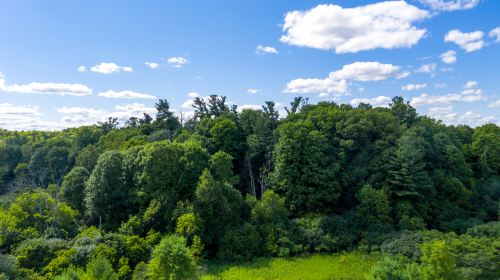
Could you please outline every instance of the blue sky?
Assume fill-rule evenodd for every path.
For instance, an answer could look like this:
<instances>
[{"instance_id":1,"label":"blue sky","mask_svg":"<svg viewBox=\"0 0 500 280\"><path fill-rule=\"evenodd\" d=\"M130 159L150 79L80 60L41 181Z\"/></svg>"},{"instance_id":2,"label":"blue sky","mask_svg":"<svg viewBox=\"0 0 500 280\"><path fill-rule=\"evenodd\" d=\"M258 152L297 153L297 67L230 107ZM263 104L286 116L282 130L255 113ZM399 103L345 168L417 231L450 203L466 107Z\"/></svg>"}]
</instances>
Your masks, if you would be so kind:
<instances>
[{"instance_id":1,"label":"blue sky","mask_svg":"<svg viewBox=\"0 0 500 280\"><path fill-rule=\"evenodd\" d=\"M47 1L22 1L6 0L0 6L0 127L11 129L56 129L94 123L110 116L119 117L122 122L129 117L147 112L152 113L157 98L167 98L175 110L187 116L191 114L190 101L194 96L223 95L242 108L253 108L270 99L283 106L299 95L310 98L310 102L328 100L355 105L366 101L376 106L386 106L389 98L396 95L404 96L422 114L427 114L448 124L464 123L474 126L489 122L500 123L500 0L322 1Z\"/></svg>"}]
</instances>

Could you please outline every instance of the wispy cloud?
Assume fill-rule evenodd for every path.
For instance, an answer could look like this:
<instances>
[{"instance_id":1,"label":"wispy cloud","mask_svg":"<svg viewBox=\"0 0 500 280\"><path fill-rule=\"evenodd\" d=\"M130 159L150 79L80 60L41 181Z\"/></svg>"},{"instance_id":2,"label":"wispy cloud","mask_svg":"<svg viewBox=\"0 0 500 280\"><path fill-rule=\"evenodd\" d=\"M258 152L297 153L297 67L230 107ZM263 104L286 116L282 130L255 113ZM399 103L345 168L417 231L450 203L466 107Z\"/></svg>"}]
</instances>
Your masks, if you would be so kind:
<instances>
[{"instance_id":1,"label":"wispy cloud","mask_svg":"<svg viewBox=\"0 0 500 280\"><path fill-rule=\"evenodd\" d=\"M78 96L84 96L92 94L92 89L85 85L76 83L59 83L47 82L43 83L39 82L33 82L26 84L7 84L4 76L0 72L0 91L8 92L13 93L20 93L43 94L55 94L63 96L65 95Z\"/></svg>"},{"instance_id":2,"label":"wispy cloud","mask_svg":"<svg viewBox=\"0 0 500 280\"><path fill-rule=\"evenodd\" d=\"M98 93L98 96L109 98L120 99L155 99L158 98L154 96L149 94L141 93L128 90L121 91L117 91L109 90L107 91Z\"/></svg>"},{"instance_id":3,"label":"wispy cloud","mask_svg":"<svg viewBox=\"0 0 500 280\"><path fill-rule=\"evenodd\" d=\"M110 62L101 62L101 63L91 67L90 71L103 74L109 74L121 72L133 72L133 68L129 66L120 66L114 63ZM77 70L82 72L86 70L85 66L80 66Z\"/></svg>"},{"instance_id":4,"label":"wispy cloud","mask_svg":"<svg viewBox=\"0 0 500 280\"><path fill-rule=\"evenodd\" d=\"M180 68L185 65L189 63L189 60L183 57L171 57L167 59L167 63L171 65L175 68Z\"/></svg>"}]
</instances>

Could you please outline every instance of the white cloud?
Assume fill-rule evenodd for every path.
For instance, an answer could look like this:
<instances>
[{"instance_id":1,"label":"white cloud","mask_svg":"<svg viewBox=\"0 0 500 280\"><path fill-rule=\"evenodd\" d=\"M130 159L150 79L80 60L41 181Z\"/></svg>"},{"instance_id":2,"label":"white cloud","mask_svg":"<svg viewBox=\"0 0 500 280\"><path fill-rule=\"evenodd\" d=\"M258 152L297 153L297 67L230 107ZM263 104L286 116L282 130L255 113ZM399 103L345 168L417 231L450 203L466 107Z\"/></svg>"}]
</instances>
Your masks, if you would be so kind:
<instances>
[{"instance_id":1,"label":"white cloud","mask_svg":"<svg viewBox=\"0 0 500 280\"><path fill-rule=\"evenodd\" d=\"M377 62L356 62L351 64L343 66L340 70L330 73L329 78L336 80L343 80L341 79L360 81L378 81L387 79L392 77L399 78L405 77L409 74L406 72L400 72L400 66L396 66L391 64L384 64Z\"/></svg>"},{"instance_id":2,"label":"white cloud","mask_svg":"<svg viewBox=\"0 0 500 280\"><path fill-rule=\"evenodd\" d=\"M30 82L32 83L17 85L19 84L6 84L6 81L3 75L0 72L0 91L16 93L48 94L55 94L63 96L65 95L80 96L84 96L92 94L92 89L91 89L85 85L73 83L74 84L64 83L56 83L48 82L50 83Z\"/></svg>"},{"instance_id":3,"label":"white cloud","mask_svg":"<svg viewBox=\"0 0 500 280\"><path fill-rule=\"evenodd\" d=\"M243 104L245 105L241 105L237 107L237 111L240 112L241 112L246 109L257 110L261 110L262 108L262 106L261 105L251 104Z\"/></svg>"},{"instance_id":4,"label":"white cloud","mask_svg":"<svg viewBox=\"0 0 500 280\"><path fill-rule=\"evenodd\" d=\"M473 8L479 4L480 0L418 0L422 3L430 7L431 9L439 11L449 11L460 10L469 9Z\"/></svg>"},{"instance_id":5,"label":"white cloud","mask_svg":"<svg viewBox=\"0 0 500 280\"><path fill-rule=\"evenodd\" d=\"M485 42L482 39L485 34L481 31L477 31L468 33L464 33L457 29L455 29L450 31L445 35L444 40L446 42L452 42L458 45L467 52L471 52L476 51L481 49L485 46Z\"/></svg>"},{"instance_id":6,"label":"white cloud","mask_svg":"<svg viewBox=\"0 0 500 280\"><path fill-rule=\"evenodd\" d=\"M193 109L194 101L195 98L198 97L202 99L206 102L208 102L210 98L210 96L202 96L198 94L197 96L191 95L193 96L188 96L192 98L187 100L181 105L181 108L186 109Z\"/></svg>"},{"instance_id":7,"label":"white cloud","mask_svg":"<svg viewBox=\"0 0 500 280\"><path fill-rule=\"evenodd\" d=\"M466 89L470 89L474 88L478 86L478 83L475 81L474 81L470 80L472 81L467 81L465 85L463 86L465 90Z\"/></svg>"},{"instance_id":8,"label":"white cloud","mask_svg":"<svg viewBox=\"0 0 500 280\"><path fill-rule=\"evenodd\" d=\"M171 57L167 59L167 63L171 65L175 68L180 68L185 65L189 63L189 60L185 59L187 58L179 57Z\"/></svg>"},{"instance_id":9,"label":"white cloud","mask_svg":"<svg viewBox=\"0 0 500 280\"><path fill-rule=\"evenodd\" d=\"M13 130L58 130L64 127L58 122L49 122L41 120L40 117L44 115L40 111L40 107L33 105L23 105L21 106L8 103L0 103L0 127L4 129Z\"/></svg>"},{"instance_id":10,"label":"white cloud","mask_svg":"<svg viewBox=\"0 0 500 280\"><path fill-rule=\"evenodd\" d=\"M388 105L391 101L391 98L386 96L377 96L379 97L369 98L357 98L353 99L348 103L353 106L357 106L361 103L371 104L372 106L377 107L388 107Z\"/></svg>"},{"instance_id":11,"label":"white cloud","mask_svg":"<svg viewBox=\"0 0 500 280\"><path fill-rule=\"evenodd\" d=\"M456 56L456 52L452 50L450 50L444 53L440 56L443 62L447 64L452 64L456 62L457 60Z\"/></svg>"},{"instance_id":12,"label":"white cloud","mask_svg":"<svg viewBox=\"0 0 500 280\"><path fill-rule=\"evenodd\" d=\"M306 11L293 11L286 14L283 26L284 35L279 40L287 44L326 50L334 50L338 53L352 53L379 48L390 49L414 46L426 33L426 29L419 29L413 24L429 17L429 13L403 1L387 1L353 8L344 8L334 4L320 5Z\"/></svg>"},{"instance_id":13,"label":"white cloud","mask_svg":"<svg viewBox=\"0 0 500 280\"><path fill-rule=\"evenodd\" d=\"M408 84L402 87L402 90L409 91L417 90L427 87L427 84L425 83L421 84Z\"/></svg>"},{"instance_id":14,"label":"white cloud","mask_svg":"<svg viewBox=\"0 0 500 280\"><path fill-rule=\"evenodd\" d=\"M260 89L249 88L248 90L247 88L247 93L251 94L255 94L261 91Z\"/></svg>"},{"instance_id":15,"label":"white cloud","mask_svg":"<svg viewBox=\"0 0 500 280\"><path fill-rule=\"evenodd\" d=\"M118 118L119 121L123 122L127 121L130 117L142 117L144 113L146 113L153 116L157 113L156 108L152 107L148 107L143 104L137 103L131 103L133 104L119 105L115 106L116 111L112 112L106 116L105 117L105 118L109 117L109 116ZM174 112L176 110L170 109Z\"/></svg>"},{"instance_id":16,"label":"white cloud","mask_svg":"<svg viewBox=\"0 0 500 280\"><path fill-rule=\"evenodd\" d=\"M100 64L91 67L90 70L93 72L95 72L103 74L108 74L115 73L123 71L124 72L133 72L133 68L128 66L124 66L124 67L118 65L114 63L101 62Z\"/></svg>"},{"instance_id":17,"label":"white cloud","mask_svg":"<svg viewBox=\"0 0 500 280\"><path fill-rule=\"evenodd\" d=\"M124 99L156 99L156 97L155 96L143 93L140 93L128 90L122 91L117 91L109 90L107 91L98 93L98 96L107 97L105 98Z\"/></svg>"},{"instance_id":18,"label":"white cloud","mask_svg":"<svg viewBox=\"0 0 500 280\"><path fill-rule=\"evenodd\" d=\"M81 65L81 67L80 65L77 69L77 71L81 72L85 72L86 71L86 67Z\"/></svg>"},{"instance_id":19,"label":"white cloud","mask_svg":"<svg viewBox=\"0 0 500 280\"><path fill-rule=\"evenodd\" d=\"M255 52L257 54L265 55L266 54L278 54L279 52L274 47L258 45Z\"/></svg>"},{"instance_id":20,"label":"white cloud","mask_svg":"<svg viewBox=\"0 0 500 280\"><path fill-rule=\"evenodd\" d=\"M497 27L495 28L489 32L489 37L494 38L496 43L500 42L500 27Z\"/></svg>"},{"instance_id":21,"label":"white cloud","mask_svg":"<svg viewBox=\"0 0 500 280\"><path fill-rule=\"evenodd\" d=\"M490 103L489 105L488 103L488 107L491 108L496 108L500 107L500 99L499 99L495 101Z\"/></svg>"},{"instance_id":22,"label":"white cloud","mask_svg":"<svg viewBox=\"0 0 500 280\"><path fill-rule=\"evenodd\" d=\"M348 82L345 80L336 81L329 78L321 79L308 79L298 78L300 79L295 79L287 83L286 87L284 91L288 93L327 93L343 95L348 93Z\"/></svg>"},{"instance_id":23,"label":"white cloud","mask_svg":"<svg viewBox=\"0 0 500 280\"><path fill-rule=\"evenodd\" d=\"M355 62L348 65L344 65L341 69L330 73L328 77L324 79L307 79L301 78L290 81L283 92L294 93L330 93L338 96L347 94L349 85L347 80L358 81L378 81L387 79L392 77L398 79L409 75L409 72L404 72L400 71L400 66L396 66L391 64L384 64L377 62Z\"/></svg>"},{"instance_id":24,"label":"white cloud","mask_svg":"<svg viewBox=\"0 0 500 280\"><path fill-rule=\"evenodd\" d=\"M84 125L89 125L97 123L99 121L106 121L109 117L118 118L118 122L124 123L131 117L142 117L144 112L154 116L157 110L153 107L147 107L143 104L133 103L132 104L120 105L115 106L114 111L110 112L106 110L102 109L79 107L67 107L55 108L56 112L63 114L61 120L65 127L72 127Z\"/></svg>"},{"instance_id":25,"label":"white cloud","mask_svg":"<svg viewBox=\"0 0 500 280\"><path fill-rule=\"evenodd\" d=\"M64 124L69 127L94 124L98 121L103 120L108 111L104 110L91 108L77 107L69 107L63 106L65 107L56 108L55 111L64 115L61 119Z\"/></svg>"},{"instance_id":26,"label":"white cloud","mask_svg":"<svg viewBox=\"0 0 500 280\"><path fill-rule=\"evenodd\" d=\"M465 90L460 93L455 94L437 95L431 95L424 93L419 96L415 97L411 100L410 104L415 107L423 106L427 105L432 106L448 105L449 104L463 102L468 102L466 103L481 101L486 99L481 90L477 89L478 90Z\"/></svg>"},{"instance_id":27,"label":"white cloud","mask_svg":"<svg viewBox=\"0 0 500 280\"><path fill-rule=\"evenodd\" d=\"M195 98L201 96L196 92L189 92L188 95L190 98Z\"/></svg>"},{"instance_id":28,"label":"white cloud","mask_svg":"<svg viewBox=\"0 0 500 280\"><path fill-rule=\"evenodd\" d=\"M158 63L154 62L145 62L145 66L146 65L152 69L155 69L159 67L160 65Z\"/></svg>"},{"instance_id":29,"label":"white cloud","mask_svg":"<svg viewBox=\"0 0 500 280\"><path fill-rule=\"evenodd\" d=\"M418 68L415 72L420 73L427 73L431 75L431 77L434 77L435 75L436 65L437 67L436 63L431 63L429 64L425 64Z\"/></svg>"},{"instance_id":30,"label":"white cloud","mask_svg":"<svg viewBox=\"0 0 500 280\"><path fill-rule=\"evenodd\" d=\"M428 115L432 118L436 119L441 120L448 125L452 125L465 124L473 127L478 126L494 121L496 119L492 116L484 116L480 114L469 111L463 114L459 114L455 112L453 106L446 106L444 107L435 107L429 108L427 115Z\"/></svg>"}]
</instances>

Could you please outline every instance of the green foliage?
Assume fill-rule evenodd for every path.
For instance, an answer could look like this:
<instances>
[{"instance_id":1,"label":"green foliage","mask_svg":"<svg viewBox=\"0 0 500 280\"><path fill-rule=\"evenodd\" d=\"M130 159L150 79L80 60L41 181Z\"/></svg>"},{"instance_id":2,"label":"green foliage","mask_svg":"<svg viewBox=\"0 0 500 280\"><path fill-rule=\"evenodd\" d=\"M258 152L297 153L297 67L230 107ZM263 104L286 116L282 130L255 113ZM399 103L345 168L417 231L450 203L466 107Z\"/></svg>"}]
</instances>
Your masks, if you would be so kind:
<instances>
[{"instance_id":1,"label":"green foliage","mask_svg":"<svg viewBox=\"0 0 500 280\"><path fill-rule=\"evenodd\" d=\"M366 185L359 191L358 195L359 203L357 213L359 215L364 231L362 235L365 243L371 246L381 244L383 235L387 233L391 230L391 223L389 199L384 190L376 190L370 185Z\"/></svg>"},{"instance_id":2,"label":"green foliage","mask_svg":"<svg viewBox=\"0 0 500 280\"><path fill-rule=\"evenodd\" d=\"M284 194L288 205L291 211L295 213L318 212L326 212L333 207L340 195L341 188L336 179L336 174L339 168L336 162L334 153L332 153L333 148L329 140L323 132L315 129L312 123L308 121L298 121L283 124L280 129L280 139L275 149L276 159L276 164L273 177L277 192Z\"/></svg>"},{"instance_id":3,"label":"green foliage","mask_svg":"<svg viewBox=\"0 0 500 280\"><path fill-rule=\"evenodd\" d=\"M201 219L202 223L202 233L201 237L204 244L208 246L216 252L220 244L220 240L228 228L239 223L241 219L241 215L243 204L243 200L241 194L230 185L228 183L215 181L209 171L205 169L200 177L199 183L195 193L194 208Z\"/></svg>"},{"instance_id":4,"label":"green foliage","mask_svg":"<svg viewBox=\"0 0 500 280\"><path fill-rule=\"evenodd\" d=\"M93 280L117 280L118 276L116 272L112 269L111 263L104 257L99 255L89 262L86 267L86 273L84 279Z\"/></svg>"},{"instance_id":5,"label":"green foliage","mask_svg":"<svg viewBox=\"0 0 500 280\"><path fill-rule=\"evenodd\" d=\"M74 209L80 211L82 214L84 211L84 203L83 199L85 187L85 183L89 176L89 172L83 167L74 167L70 172L66 174L62 182L60 190L60 195L63 200Z\"/></svg>"},{"instance_id":6,"label":"green foliage","mask_svg":"<svg viewBox=\"0 0 500 280\"><path fill-rule=\"evenodd\" d=\"M212 155L209 162L209 168L211 173L216 181L225 182L229 182L227 183L234 184L238 182L238 178L234 176L233 169L233 165L232 163L233 157L227 153L219 151Z\"/></svg>"},{"instance_id":7,"label":"green foliage","mask_svg":"<svg viewBox=\"0 0 500 280\"><path fill-rule=\"evenodd\" d=\"M373 267L368 276L367 279L372 280L414 280L421 279L421 274L419 268L415 264L408 262L407 258L401 257L392 257L386 256Z\"/></svg>"},{"instance_id":8,"label":"green foliage","mask_svg":"<svg viewBox=\"0 0 500 280\"><path fill-rule=\"evenodd\" d=\"M387 188L394 204L394 214L397 220L401 220L404 216L421 218L426 215L426 207L425 199L430 193L430 181L427 174L424 170L425 163L423 159L424 154L415 135L410 134L406 134L399 139L395 150L391 159L390 166L388 171Z\"/></svg>"},{"instance_id":9,"label":"green foliage","mask_svg":"<svg viewBox=\"0 0 500 280\"><path fill-rule=\"evenodd\" d=\"M89 145L81 150L78 154L76 158L76 161L75 166L83 167L84 168L90 173L94 168L99 158L99 153L98 148L94 145Z\"/></svg>"},{"instance_id":10,"label":"green foliage","mask_svg":"<svg viewBox=\"0 0 500 280\"><path fill-rule=\"evenodd\" d=\"M87 215L94 221L104 225L108 228L116 227L118 223L124 220L127 215L129 207L126 202L129 195L129 190L124 178L123 157L121 153L114 151L103 152L99 158L97 164L86 183L85 192L85 203L87 211Z\"/></svg>"},{"instance_id":11,"label":"green foliage","mask_svg":"<svg viewBox=\"0 0 500 280\"><path fill-rule=\"evenodd\" d=\"M48 237L59 237L66 238L72 235L76 229L76 218L77 212L73 210L66 204L56 200L45 191L37 189L32 192L23 193L14 200L7 210L0 210L0 247L7 248L25 239L31 238Z\"/></svg>"},{"instance_id":12,"label":"green foliage","mask_svg":"<svg viewBox=\"0 0 500 280\"><path fill-rule=\"evenodd\" d=\"M150 279L166 280L169 279L198 279L198 273L193 258L185 244L185 239L182 237L174 235L166 235L161 241L153 250L150 261L147 266L147 274Z\"/></svg>"},{"instance_id":13,"label":"green foliage","mask_svg":"<svg viewBox=\"0 0 500 280\"><path fill-rule=\"evenodd\" d=\"M221 242L221 247L218 253L218 257L223 260L234 261L248 261L259 255L261 250L260 245L262 241L256 227L248 223L244 223L243 225L227 230L224 235Z\"/></svg>"},{"instance_id":14,"label":"green foliage","mask_svg":"<svg viewBox=\"0 0 500 280\"><path fill-rule=\"evenodd\" d=\"M422 258L422 271L423 279L437 279L441 280L450 279L459 279L460 276L457 270L456 263L456 258L445 243L444 241L435 241L430 243L424 243L422 246L423 255Z\"/></svg>"},{"instance_id":15,"label":"green foliage","mask_svg":"<svg viewBox=\"0 0 500 280\"><path fill-rule=\"evenodd\" d=\"M29 239L20 243L20 244L15 251L16 261L20 268L32 269L35 271L40 272L52 259L56 257L59 250L64 249L66 245L65 241L58 239Z\"/></svg>"},{"instance_id":16,"label":"green foliage","mask_svg":"<svg viewBox=\"0 0 500 280\"><path fill-rule=\"evenodd\" d=\"M374 251L381 250L385 255L369 275L376 279L411 279L434 278L499 279L499 226L497 221L500 196L499 150L500 131L497 125L489 124L474 128L466 126L448 126L418 114L402 97L394 97L389 108L374 108L366 103L358 106L328 102L310 104L301 96L292 101L287 118L280 119L274 102L266 102L261 110L250 109L236 110L236 106L228 106L225 97L214 96L194 101L195 117L186 122L175 117L167 100L158 100L156 120L146 114L141 118L132 117L121 128L113 117L98 125L67 129L59 132L24 132L0 130L0 279L87 279L91 273L108 275L102 277L126 279L146 279L152 251L164 237L174 233L184 237L180 251L195 264L202 266L216 258L224 262L245 261L253 262L258 257L287 257L320 252L325 254L347 250ZM368 257L362 273L342 274L339 263L353 272L357 269L332 257L337 275L305 260L315 270L312 275L329 279L342 275L355 279L364 278L374 261ZM294 279L286 271L245 268L223 272L223 277L243 279L248 276ZM284 269L299 267L303 259L294 264L291 260L271 261L265 259L256 263L282 264ZM346 255L345 260L360 264Z\"/></svg>"}]
</instances>

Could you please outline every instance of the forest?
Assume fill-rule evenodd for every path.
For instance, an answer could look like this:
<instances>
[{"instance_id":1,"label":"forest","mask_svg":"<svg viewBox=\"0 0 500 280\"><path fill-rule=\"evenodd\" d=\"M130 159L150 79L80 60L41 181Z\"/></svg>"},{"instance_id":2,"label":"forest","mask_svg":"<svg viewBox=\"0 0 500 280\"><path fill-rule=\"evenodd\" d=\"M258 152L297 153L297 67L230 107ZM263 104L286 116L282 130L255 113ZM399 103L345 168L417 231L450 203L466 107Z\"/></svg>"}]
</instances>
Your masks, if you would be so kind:
<instances>
[{"instance_id":1,"label":"forest","mask_svg":"<svg viewBox=\"0 0 500 280\"><path fill-rule=\"evenodd\" d=\"M244 264L269 259L275 260L310 259L345 254L354 258L365 256L366 273L353 279L500 279L500 126L488 124L473 128L465 125L449 126L420 114L401 97L394 97L389 107L375 107L362 103L356 107L332 102L309 103L307 98L297 97L286 107L286 117L280 117L274 102L266 101L261 110L247 109L240 110L221 96L213 95L206 99L195 98L194 116L186 121L171 110L168 100L159 99L156 105L157 113L119 123L115 118L92 125L50 132L0 130L0 279L225 279L222 275L210 277L210 267ZM301 279L320 279L304 274Z\"/></svg>"}]
</instances>

